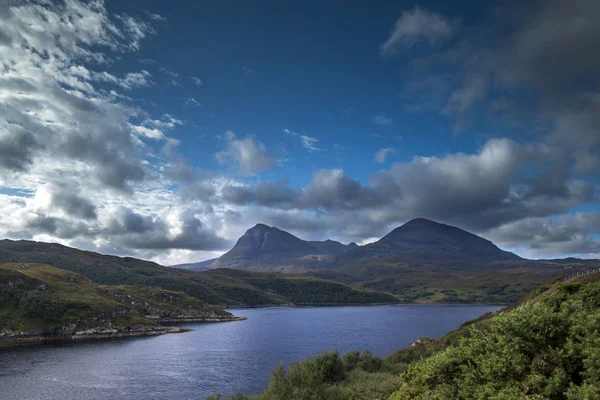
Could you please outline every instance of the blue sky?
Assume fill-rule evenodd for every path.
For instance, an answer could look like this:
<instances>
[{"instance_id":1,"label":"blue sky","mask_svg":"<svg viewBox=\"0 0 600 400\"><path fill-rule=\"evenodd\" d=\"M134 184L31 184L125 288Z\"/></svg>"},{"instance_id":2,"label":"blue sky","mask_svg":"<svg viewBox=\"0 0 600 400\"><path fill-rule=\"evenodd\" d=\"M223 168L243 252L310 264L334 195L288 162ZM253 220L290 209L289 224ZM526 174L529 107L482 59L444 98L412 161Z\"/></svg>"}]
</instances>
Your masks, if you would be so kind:
<instances>
[{"instance_id":1,"label":"blue sky","mask_svg":"<svg viewBox=\"0 0 600 400\"><path fill-rule=\"evenodd\" d=\"M4 60L0 83L0 198L7 205L0 221L0 237L50 241L113 254L136 256L168 264L200 260L224 253L244 231L259 222L278 226L303 238L369 242L414 217L425 217L466 228L526 257L600 257L600 76L600 56L591 50L600 47L600 6L593 0L531 2L527 4L499 2L308 1L300 2L250 1L193 2L133 1L65 1L5 4L0 15L0 59Z\"/></svg>"},{"instance_id":2,"label":"blue sky","mask_svg":"<svg viewBox=\"0 0 600 400\"><path fill-rule=\"evenodd\" d=\"M187 123L173 130L169 136L185 141L186 145L180 152L195 165L209 169L222 169L213 155L223 147L220 138L225 131L233 131L240 135L252 134L281 158L291 160L268 174L274 179L288 179L292 185L307 185L315 168L343 168L349 175L364 181L382 166L373 161L373 154L380 148L391 147L397 150L388 160L409 160L415 155L436 156L451 152L474 152L488 137L505 135L506 129L491 124L456 135L450 134L454 121L435 112L417 113L406 110L415 103L402 92L419 74L408 66L412 53L390 60L380 57L379 49L402 10L415 7L413 2L381 2L377 3L307 2L286 4L279 2L221 2L208 6L200 2L182 7L166 6L165 2L144 2L140 5L107 3L116 12L133 12L142 8L167 18L156 23L157 34L149 38L141 50L123 59L122 73L139 67L139 59L155 61L141 66L156 77L157 84L142 91L144 99L155 103L147 109L178 116ZM449 10L451 16L476 20L485 16L493 7L479 10L465 3L459 10ZM317 139L314 146L322 151L304 151L301 140L284 134L284 128ZM181 87L168 84L171 76L160 68L179 74ZM373 121L376 116L390 119L389 125L378 125ZM439 3L419 5L425 8L441 9ZM194 98L201 106L185 105L188 98ZM202 79L202 86L193 85L192 76Z\"/></svg>"}]
</instances>

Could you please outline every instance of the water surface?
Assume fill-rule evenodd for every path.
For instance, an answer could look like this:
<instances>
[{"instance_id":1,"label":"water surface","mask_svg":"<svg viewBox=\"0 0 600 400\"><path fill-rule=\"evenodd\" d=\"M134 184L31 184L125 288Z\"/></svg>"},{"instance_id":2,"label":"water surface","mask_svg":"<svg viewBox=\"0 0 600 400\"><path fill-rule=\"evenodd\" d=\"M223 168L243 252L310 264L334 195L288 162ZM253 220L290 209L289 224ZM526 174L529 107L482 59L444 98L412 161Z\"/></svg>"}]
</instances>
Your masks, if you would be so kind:
<instances>
[{"instance_id":1,"label":"water surface","mask_svg":"<svg viewBox=\"0 0 600 400\"><path fill-rule=\"evenodd\" d=\"M62 344L48 344L7 349L0 349L0 396L3 400L24 399L203 399L208 395L220 392L226 396L235 392L253 393L261 391L268 383L270 371L280 363L288 363L335 348L342 352L354 349L369 349L379 356L385 356L399 348L407 346L422 336L438 337L456 328L463 322L500 307L487 305L395 305L397 306L242 309L230 310L236 315L249 318L240 322L194 324L182 325L194 330L186 333L144 338Z\"/></svg>"}]
</instances>

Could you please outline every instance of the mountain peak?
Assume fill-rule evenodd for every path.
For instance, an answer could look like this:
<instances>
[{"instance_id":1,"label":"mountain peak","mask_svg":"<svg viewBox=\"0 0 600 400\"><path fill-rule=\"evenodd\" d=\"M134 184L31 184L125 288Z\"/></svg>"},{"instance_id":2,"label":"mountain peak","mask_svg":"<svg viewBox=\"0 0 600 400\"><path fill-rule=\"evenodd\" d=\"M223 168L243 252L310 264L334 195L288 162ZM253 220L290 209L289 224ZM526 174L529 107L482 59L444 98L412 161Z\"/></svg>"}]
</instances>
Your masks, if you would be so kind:
<instances>
[{"instance_id":1,"label":"mountain peak","mask_svg":"<svg viewBox=\"0 0 600 400\"><path fill-rule=\"evenodd\" d=\"M249 229L252 230L269 230L273 228L265 224L261 223L257 223L256 225Z\"/></svg>"},{"instance_id":2,"label":"mountain peak","mask_svg":"<svg viewBox=\"0 0 600 400\"><path fill-rule=\"evenodd\" d=\"M395 229L378 241L368 246L373 249L385 250L386 252L416 260L450 260L459 258L464 259L495 260L518 259L519 257L511 253L503 251L486 239L454 226L444 224L423 218L416 218Z\"/></svg>"},{"instance_id":3,"label":"mountain peak","mask_svg":"<svg viewBox=\"0 0 600 400\"><path fill-rule=\"evenodd\" d=\"M408 225L415 225L434 224L441 225L440 223L421 217L416 218L412 219L404 224L405 226Z\"/></svg>"}]
</instances>

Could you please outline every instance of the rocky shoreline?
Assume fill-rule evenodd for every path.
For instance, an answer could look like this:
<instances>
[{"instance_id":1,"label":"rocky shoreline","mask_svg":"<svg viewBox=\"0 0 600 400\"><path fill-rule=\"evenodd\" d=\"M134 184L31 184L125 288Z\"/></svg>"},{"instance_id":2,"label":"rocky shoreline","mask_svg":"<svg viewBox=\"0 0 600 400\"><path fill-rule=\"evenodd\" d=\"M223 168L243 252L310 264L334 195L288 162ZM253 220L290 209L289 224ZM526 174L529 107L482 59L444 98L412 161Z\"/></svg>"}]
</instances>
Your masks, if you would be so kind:
<instances>
[{"instance_id":1,"label":"rocky shoreline","mask_svg":"<svg viewBox=\"0 0 600 400\"><path fill-rule=\"evenodd\" d=\"M19 345L35 344L54 341L70 341L110 339L154 336L172 333L181 333L190 331L189 329L167 325L178 323L204 323L241 321L247 318L232 316L223 316L216 318L172 318L158 320L159 323L164 325L146 326L140 325L116 327L111 326L107 327L97 327L84 330L77 330L75 326L48 328L40 331L36 330L21 332L4 332L0 334L0 347L9 347Z\"/></svg>"}]
</instances>

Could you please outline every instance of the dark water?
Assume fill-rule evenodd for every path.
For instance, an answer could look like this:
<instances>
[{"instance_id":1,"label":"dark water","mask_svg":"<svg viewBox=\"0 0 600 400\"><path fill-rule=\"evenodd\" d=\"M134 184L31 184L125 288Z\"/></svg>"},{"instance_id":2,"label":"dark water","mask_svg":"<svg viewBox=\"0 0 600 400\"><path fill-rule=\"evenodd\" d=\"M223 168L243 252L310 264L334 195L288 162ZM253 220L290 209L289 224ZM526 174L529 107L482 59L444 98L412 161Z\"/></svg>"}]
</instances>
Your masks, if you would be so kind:
<instances>
[{"instance_id":1,"label":"dark water","mask_svg":"<svg viewBox=\"0 0 600 400\"><path fill-rule=\"evenodd\" d=\"M65 344L51 344L0 350L0 396L2 400L25 399L204 399L207 395L219 392L227 395L239 391L246 393L258 392L267 385L271 370L280 363L287 363L336 348L341 352L353 349L371 349L376 355L385 356L423 336L438 337L457 327L463 322L500 307L477 305L403 305L399 306L364 307L281 308L232 310L234 314L249 318L241 322L213 323L184 325L194 331L187 333L145 338Z\"/></svg>"}]
</instances>

